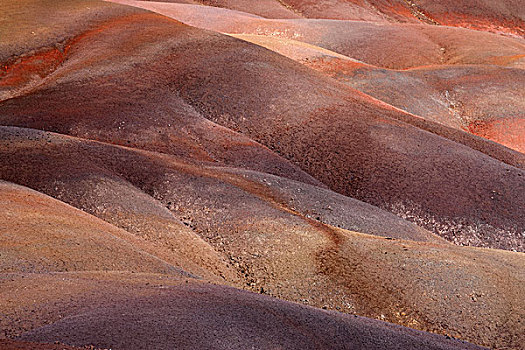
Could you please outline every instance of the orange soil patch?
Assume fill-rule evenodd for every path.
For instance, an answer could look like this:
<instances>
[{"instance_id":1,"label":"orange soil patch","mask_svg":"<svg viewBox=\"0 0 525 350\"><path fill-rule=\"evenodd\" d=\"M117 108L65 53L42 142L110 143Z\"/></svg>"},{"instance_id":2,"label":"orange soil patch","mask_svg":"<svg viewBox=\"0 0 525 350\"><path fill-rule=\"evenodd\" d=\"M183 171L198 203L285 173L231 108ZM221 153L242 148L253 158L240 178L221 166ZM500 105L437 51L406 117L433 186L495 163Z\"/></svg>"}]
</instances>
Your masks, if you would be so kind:
<instances>
[{"instance_id":1,"label":"orange soil patch","mask_svg":"<svg viewBox=\"0 0 525 350\"><path fill-rule=\"evenodd\" d=\"M525 154L525 119L502 119L504 120L484 121L477 121L470 124L468 128L469 132L502 144L506 146L517 150Z\"/></svg>"},{"instance_id":2,"label":"orange soil patch","mask_svg":"<svg viewBox=\"0 0 525 350\"><path fill-rule=\"evenodd\" d=\"M56 70L64 61L66 57L66 50L62 51L56 47L30 56L24 56L9 64L5 64L2 71L0 69L0 101L7 99L12 98L35 88L42 83L44 78Z\"/></svg>"}]
</instances>

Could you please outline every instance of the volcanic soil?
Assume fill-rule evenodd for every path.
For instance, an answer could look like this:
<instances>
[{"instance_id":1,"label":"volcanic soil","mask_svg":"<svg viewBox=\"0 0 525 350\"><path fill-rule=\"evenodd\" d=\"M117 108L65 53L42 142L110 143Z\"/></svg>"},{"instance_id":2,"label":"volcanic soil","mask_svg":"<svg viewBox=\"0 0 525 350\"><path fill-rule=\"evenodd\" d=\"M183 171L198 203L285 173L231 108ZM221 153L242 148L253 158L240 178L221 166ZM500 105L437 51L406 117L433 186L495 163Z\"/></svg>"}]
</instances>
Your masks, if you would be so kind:
<instances>
[{"instance_id":1,"label":"volcanic soil","mask_svg":"<svg viewBox=\"0 0 525 350\"><path fill-rule=\"evenodd\" d=\"M7 0L0 21L0 134L0 347L8 349L269 349L436 349L519 348L524 344L525 294L525 197L524 64L523 13L514 1L417 1L259 1L231 0L159 2L120 0L116 3L92 0Z\"/></svg>"}]
</instances>

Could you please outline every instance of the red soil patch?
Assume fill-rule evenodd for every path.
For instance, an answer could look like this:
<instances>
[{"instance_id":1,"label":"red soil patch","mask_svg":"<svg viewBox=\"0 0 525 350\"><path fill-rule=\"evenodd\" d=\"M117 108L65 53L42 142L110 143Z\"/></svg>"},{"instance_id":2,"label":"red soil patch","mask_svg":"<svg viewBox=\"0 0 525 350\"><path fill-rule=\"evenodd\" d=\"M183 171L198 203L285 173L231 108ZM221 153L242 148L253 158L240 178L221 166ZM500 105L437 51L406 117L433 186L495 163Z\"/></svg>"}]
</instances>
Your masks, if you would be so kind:
<instances>
[{"instance_id":1,"label":"red soil patch","mask_svg":"<svg viewBox=\"0 0 525 350\"><path fill-rule=\"evenodd\" d=\"M525 154L525 119L516 119L512 120L504 119L503 120L485 121L477 121L472 123L468 128L469 132L502 144L508 147L513 148Z\"/></svg>"},{"instance_id":2,"label":"red soil patch","mask_svg":"<svg viewBox=\"0 0 525 350\"><path fill-rule=\"evenodd\" d=\"M3 69L0 73L0 87L7 87L15 88L28 82L36 77L43 78L55 70L64 60L66 53L55 48L47 51L36 54L32 56L20 58L13 63L4 65Z\"/></svg>"}]
</instances>

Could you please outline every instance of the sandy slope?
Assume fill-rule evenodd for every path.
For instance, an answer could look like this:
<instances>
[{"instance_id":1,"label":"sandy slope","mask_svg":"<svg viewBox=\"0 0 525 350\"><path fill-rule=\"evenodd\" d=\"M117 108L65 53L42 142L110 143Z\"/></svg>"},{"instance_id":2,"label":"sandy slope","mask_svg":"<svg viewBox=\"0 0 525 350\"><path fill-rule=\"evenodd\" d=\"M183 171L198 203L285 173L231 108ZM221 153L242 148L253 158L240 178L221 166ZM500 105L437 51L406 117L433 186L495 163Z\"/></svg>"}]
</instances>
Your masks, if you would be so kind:
<instances>
[{"instance_id":1,"label":"sandy slope","mask_svg":"<svg viewBox=\"0 0 525 350\"><path fill-rule=\"evenodd\" d=\"M275 348L298 349L344 349L349 346L367 349L417 349L422 347L430 349L478 349L478 347L452 339L413 330L374 320L311 308L221 286L144 274L115 274L105 275L86 273L82 274L28 275L13 275L4 283L26 287L39 295L24 295L12 304L22 315L28 311L40 318L58 311L64 314L60 320L27 333L22 338L31 340L52 342L58 339L67 344L92 345L98 348L129 349L171 349L175 347L183 349L205 348L212 349L262 349ZM54 285L65 290L60 296L47 289L47 285ZM25 299L37 297L37 301L31 308L25 307ZM57 309L55 305L64 305Z\"/></svg>"},{"instance_id":2,"label":"sandy slope","mask_svg":"<svg viewBox=\"0 0 525 350\"><path fill-rule=\"evenodd\" d=\"M465 0L461 1L441 0L420 0L416 1L398 0L367 0L318 0L314 1L296 0L270 0L258 1L256 6L247 0L165 0L161 2L170 3L199 4L225 8L256 14L268 18L292 18L296 17L325 19L354 20L389 23L395 22L406 23L422 23L430 25L442 25L462 27L508 35L525 36L524 28L525 15L522 3L518 0L493 1L489 0Z\"/></svg>"},{"instance_id":3,"label":"sandy slope","mask_svg":"<svg viewBox=\"0 0 525 350\"><path fill-rule=\"evenodd\" d=\"M486 33L449 28L382 23L317 20L268 20L242 12L197 5L123 0L119 2L155 11L194 26L231 34L236 37L262 46L343 80L363 92L416 115L485 137L522 152L525 146L525 139L522 135L524 118L520 104L524 97L520 95L520 88L524 81L522 71L493 67L500 64L505 67L522 68L525 57L525 41ZM398 72L386 71L383 67L403 70ZM406 72L405 68L422 67Z\"/></svg>"},{"instance_id":4,"label":"sandy slope","mask_svg":"<svg viewBox=\"0 0 525 350\"><path fill-rule=\"evenodd\" d=\"M525 79L525 72L517 62L509 67L500 67L492 65L434 65L404 70L393 70L376 67L323 48L295 40L263 35L243 34L230 34L235 37L262 46L292 59L343 82L358 90L410 113L449 127L470 132L512 148L523 153L525 149L523 102L525 98L521 87Z\"/></svg>"},{"instance_id":5,"label":"sandy slope","mask_svg":"<svg viewBox=\"0 0 525 350\"><path fill-rule=\"evenodd\" d=\"M279 55L242 41L192 28L152 14L145 13L107 24L81 37L71 46L68 59L32 93L7 100L0 105L0 119L3 124L42 129L152 150L164 151L199 160L190 149L178 147L181 132L195 145L215 144L215 138L205 133L192 132L190 128L178 128L180 118L191 126L200 120L183 112L188 105L207 121L206 130L219 125L236 131L268 147L288 160L254 144L265 156L261 158L252 153L235 153L221 162L312 183L322 182L333 190L407 217L451 240L485 246L521 249L521 233L525 220L520 209L524 204L522 171L487 156L492 156L515 165L521 164L524 156L462 133L458 136L452 131L404 113L312 71ZM237 144L225 139L222 149ZM119 58L124 52L127 58L123 63ZM73 92L82 89L82 95Z\"/></svg>"},{"instance_id":6,"label":"sandy slope","mask_svg":"<svg viewBox=\"0 0 525 350\"><path fill-rule=\"evenodd\" d=\"M469 132L489 139L521 152L525 152L525 120L524 107L525 95L521 87L525 79L525 71L521 69L503 68L489 65L445 66L432 66L400 71L380 69L356 63L344 58L324 56L326 57L314 57L303 63L310 67L323 72L363 92L413 114L438 123Z\"/></svg>"},{"instance_id":7,"label":"sandy slope","mask_svg":"<svg viewBox=\"0 0 525 350\"><path fill-rule=\"evenodd\" d=\"M256 18L249 14L243 12L197 5L127 0L114 0L118 3L128 4L157 12L190 25L214 31L235 34L256 34L298 40L324 48L370 64L387 68L400 69L433 64L467 64L500 63L521 57L525 54L525 40L519 37L507 37L490 33L451 27L400 23L359 21L349 21L322 19L274 19Z\"/></svg>"},{"instance_id":8,"label":"sandy slope","mask_svg":"<svg viewBox=\"0 0 525 350\"><path fill-rule=\"evenodd\" d=\"M141 190L153 197L149 201L158 200L195 233L207 241L237 273L237 278L212 266L208 270L223 278L224 282L285 299L390 321L425 330L449 334L490 346L502 346L501 335L520 341L514 326L519 318L521 273L523 262L520 254L491 250L483 250L454 246L375 208L320 188L265 174L182 162L174 157L18 128L2 128L3 151L0 157L3 164L11 164L1 172L2 177L32 187L94 214L116 225L122 224L115 219L122 215L119 208L142 206L147 197L129 197L126 192ZM148 215L141 226L130 225L123 227L147 241L158 241L160 237L140 231L156 221L155 216ZM168 240L174 246L185 244L191 246L186 239L172 235ZM467 320L465 314L484 326L482 333ZM338 226L382 236L372 236L333 227ZM509 306L518 313L509 318ZM118 183L129 183L135 187L124 188ZM104 185L104 196L100 197L100 184ZM494 322L501 326L493 330L490 325ZM104 205L104 211L92 209Z\"/></svg>"},{"instance_id":9,"label":"sandy slope","mask_svg":"<svg viewBox=\"0 0 525 350\"><path fill-rule=\"evenodd\" d=\"M108 270L126 270L144 272L173 273L182 273L183 271L172 266L159 259L140 250L140 243L130 235L100 220L37 192L5 182L0 182L2 235L0 245L2 259L0 267L0 272L26 272Z\"/></svg>"},{"instance_id":10,"label":"sandy slope","mask_svg":"<svg viewBox=\"0 0 525 350\"><path fill-rule=\"evenodd\" d=\"M42 3L27 1L6 3L12 35L0 37L2 68L0 79L0 323L4 338L107 348L270 348L346 348L469 348L474 346L421 331L448 335L494 348L517 348L524 342L522 328L525 261L521 252L458 246L448 242L523 251L525 158L523 154L449 126L403 111L416 104L397 105L403 98L385 103L389 87L357 91L376 84L381 73L393 81L423 80L426 88L442 89L509 114L520 106L510 102L508 111L497 105L475 84L465 91L453 87L471 83L470 75L505 83L496 94L509 96L519 82L519 68L463 66L467 63L516 64L523 49L522 40L462 29L403 24L296 19L272 21L261 17L304 15L292 7L265 1L254 10L257 15L192 5L167 4L181 16L212 25L264 30L262 34L276 33L278 41L265 36L264 46L290 49L286 57L243 40L189 26L157 14L105 2L81 1ZM440 61L452 65L398 71L381 69L377 66L407 67ZM342 73L321 65L327 59L349 63ZM243 9L246 1L214 1L217 6ZM493 133L513 119L501 118L482 132ZM296 33L309 37L304 42L290 41ZM463 113L479 113L465 102ZM351 51L369 63L352 59ZM478 119L494 123L487 115Z\"/></svg>"}]
</instances>

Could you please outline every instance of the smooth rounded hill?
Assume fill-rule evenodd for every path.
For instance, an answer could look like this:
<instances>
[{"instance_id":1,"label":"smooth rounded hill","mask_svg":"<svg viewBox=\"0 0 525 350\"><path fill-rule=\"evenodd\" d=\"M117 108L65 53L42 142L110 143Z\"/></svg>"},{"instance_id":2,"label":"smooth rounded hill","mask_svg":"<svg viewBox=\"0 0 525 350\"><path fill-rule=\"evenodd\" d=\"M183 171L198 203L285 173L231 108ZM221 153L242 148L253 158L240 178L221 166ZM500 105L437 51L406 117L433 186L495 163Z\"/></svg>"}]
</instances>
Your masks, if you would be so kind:
<instances>
[{"instance_id":1,"label":"smooth rounded hill","mask_svg":"<svg viewBox=\"0 0 525 350\"><path fill-rule=\"evenodd\" d=\"M2 4L2 10L0 17L2 24L2 37L0 41L0 62L5 63L12 63L29 53L31 49L48 48L55 48L64 52L66 42L71 38L71 32L79 33L101 24L108 20L140 12L140 10L134 9L96 0L81 0L63 1L45 0L41 1L25 0L20 1L14 0L4 0ZM1 70L6 69L3 64Z\"/></svg>"},{"instance_id":2,"label":"smooth rounded hill","mask_svg":"<svg viewBox=\"0 0 525 350\"><path fill-rule=\"evenodd\" d=\"M358 10L374 13L377 17L381 16L383 20L406 22L419 22L432 25L443 25L463 27L493 32L524 36L525 14L522 3L518 0L505 0L501 1L479 0L454 1L450 0L419 0L415 1L399 0L390 1L380 0L363 1L357 0L314 1L292 0L280 1L310 18L352 19L350 20L363 19Z\"/></svg>"},{"instance_id":3,"label":"smooth rounded hill","mask_svg":"<svg viewBox=\"0 0 525 350\"><path fill-rule=\"evenodd\" d=\"M191 241L192 231L173 214L178 214L193 205L223 206L218 202L231 200L224 210L239 210L239 218L243 217L243 206L234 201L236 193L245 200L249 197L262 199L271 203L261 203L265 218L277 210L314 217L318 220L343 228L385 237L444 243L445 241L425 230L376 207L341 195L327 189L268 174L227 167L218 167L212 164L189 162L170 156L34 130L0 126L0 158L6 166L0 167L0 177L45 193L148 240L155 242L174 240L174 249L184 252L185 247L175 247L178 241ZM206 248L199 252L187 253L188 259L193 255L205 255ZM217 195L209 190L217 186ZM198 240L193 240L193 245L202 245Z\"/></svg>"},{"instance_id":4,"label":"smooth rounded hill","mask_svg":"<svg viewBox=\"0 0 525 350\"><path fill-rule=\"evenodd\" d=\"M216 349L262 349L275 348L298 349L346 349L352 347L363 349L482 349L476 346L446 337L413 330L375 320L316 309L226 287L146 275L132 275L114 274L108 277L85 274L64 274L47 276L13 276L8 284L15 282L39 293L37 300L45 296L45 304L37 304L31 308L36 317L49 313L61 312L64 316L60 320L22 334L21 339L49 343L57 341L71 345L118 349L193 349L197 348ZM45 286L51 284L65 288L65 296L51 292ZM25 294L13 304L22 311L30 309L23 304L27 301ZM56 304L69 306L57 308ZM43 310L44 305L48 305L49 309ZM87 277L92 285L87 285Z\"/></svg>"},{"instance_id":5,"label":"smooth rounded hill","mask_svg":"<svg viewBox=\"0 0 525 350\"><path fill-rule=\"evenodd\" d=\"M519 136L521 61L525 45L522 39L457 28L392 22L402 21L404 3L391 18L375 1L318 2L317 10L343 3L348 14L381 16L368 22L300 18L314 2L303 1L299 12L293 2L262 1L252 7L256 14L238 12L250 3L245 0L205 1L222 8L198 5L193 1L148 4L214 31L197 28L145 10L107 2L8 0L5 6L9 19L0 18L14 35L0 35L0 279L0 339L0 345L52 349L56 345L118 349L181 348L460 349L479 348L464 341L496 349L519 348L523 342L525 258L525 214L525 155L462 129L509 144ZM412 21L426 21L414 15L423 10L410 4ZM390 93L397 86L404 89L398 96ZM501 132L505 127L515 128L515 133ZM233 27L229 35L217 32Z\"/></svg>"},{"instance_id":6,"label":"smooth rounded hill","mask_svg":"<svg viewBox=\"0 0 525 350\"><path fill-rule=\"evenodd\" d=\"M441 25L462 27L508 35L525 37L525 14L522 3L518 0L504 0L500 1L482 0L464 0L460 1L444 0L419 0L415 1L399 0L371 0L367 1L357 0L318 0L314 1L296 0L270 0L258 1L256 5L246 0L161 0L157 2L172 3L199 4L231 9L255 14L269 18L298 18L348 20L353 20L386 23L398 22L403 23L422 23L428 25Z\"/></svg>"},{"instance_id":7,"label":"smooth rounded hill","mask_svg":"<svg viewBox=\"0 0 525 350\"><path fill-rule=\"evenodd\" d=\"M127 271L169 273L183 273L183 271L172 266L157 258L137 249L140 245L133 236L110 225L94 217L51 198L29 189L1 181L0 186L0 215L2 234L0 241L0 250L2 258L0 262L0 272L92 271L122 270Z\"/></svg>"},{"instance_id":8,"label":"smooth rounded hill","mask_svg":"<svg viewBox=\"0 0 525 350\"><path fill-rule=\"evenodd\" d=\"M309 18L347 20L354 20L380 22L423 23L429 25L441 25L463 27L509 35L525 37L525 14L522 3L518 0L504 0L500 1L482 0L465 0L461 1L443 0L419 0L415 1L399 0L371 0L367 1L357 0L318 0L314 1L296 0L270 0L260 1L257 7L253 3L245 0L165 0L161 2L170 2L200 4L223 7L256 14L271 18L293 18L292 15Z\"/></svg>"},{"instance_id":9,"label":"smooth rounded hill","mask_svg":"<svg viewBox=\"0 0 525 350\"><path fill-rule=\"evenodd\" d=\"M214 144L205 139L211 135L180 128L180 119L190 124L200 123L199 119L183 113L189 106L204 119L210 121L205 130L218 126L234 130L268 147L290 161L293 165L261 146L249 147L267 154L267 158L240 156L237 162L226 163L315 184L319 180L334 190L410 219L450 240L460 243L520 250L523 245L524 212L518 209L525 206L524 171L497 160L516 165L523 161L523 155L459 132L459 136L450 131L400 111L268 50L230 37L189 27L157 15L146 13L130 17L125 21L112 21L82 36L71 45L66 61L31 92L0 103L0 122L5 125L14 125L47 130L163 152L179 153L186 158L203 160L187 149L178 147L181 134L196 145ZM127 57L124 63L119 59L123 55Z\"/></svg>"},{"instance_id":10,"label":"smooth rounded hill","mask_svg":"<svg viewBox=\"0 0 525 350\"><path fill-rule=\"evenodd\" d=\"M231 9L245 12L268 18L301 18L301 15L295 9L281 1L271 0L260 0L255 2L250 0L200 0L198 1L193 1L194 4L198 4ZM183 2L178 0L172 2Z\"/></svg>"},{"instance_id":11,"label":"smooth rounded hill","mask_svg":"<svg viewBox=\"0 0 525 350\"><path fill-rule=\"evenodd\" d=\"M9 224L4 228L10 232L5 238L6 253L14 259L21 258L21 265L13 264L11 259L4 260L6 271L30 271L31 266L35 266L34 261L42 261L40 268L48 261L51 271L84 270L99 270L95 266L100 261L103 270L142 270L136 266L149 264L134 264L132 257L123 258L127 254L124 248L120 249L123 259L110 258L109 252L101 250L120 251L115 246L132 245L128 249L141 249L135 254L153 255L196 276L236 282L236 274L228 266L227 261L176 217L161 203L114 174L86 161L85 156L92 157L92 153L88 151L85 155L68 153L79 162L72 163L64 157L67 152L60 156L52 151L48 154L34 154L12 137L4 134L3 140L10 139L10 147L3 149L13 155L25 153L18 164L41 164L33 168L35 173L24 172L15 177L5 166L0 166L4 179L11 179L20 184L30 186L105 220L107 224L91 215L87 215L57 201L52 201L54 211L45 211L32 221L29 203L10 214L26 224L20 225L6 217ZM37 146L39 140L41 145L63 141L56 138L26 133ZM73 215L62 214L56 223L43 223L41 229L37 220L71 210L79 214ZM19 241L21 246L29 250L24 254L16 253L8 243L13 240ZM38 236L42 245L48 247L44 252L23 242L34 241ZM90 243L93 251L100 251L96 260L92 259L82 246ZM5 194L13 202L24 193L19 191L9 196ZM81 214L95 222L91 225L77 217ZM61 249L53 247L55 240L67 244ZM111 243L113 234L125 241ZM49 250L49 257L41 257L42 253ZM76 239L78 244L66 243ZM10 202L6 200L6 208L10 208ZM66 222L67 217L77 218ZM53 199L44 196L48 202ZM1 157L4 162L9 157ZM77 265L69 265L78 260ZM87 239L87 244L81 244Z\"/></svg>"},{"instance_id":12,"label":"smooth rounded hill","mask_svg":"<svg viewBox=\"0 0 525 350\"><path fill-rule=\"evenodd\" d=\"M358 90L410 113L447 126L472 133L491 140L523 153L525 152L525 139L524 134L525 122L524 107L525 96L521 87L525 79L525 73L523 69L490 65L443 65L427 66L405 70L390 70L366 64L329 50L295 40L263 35L241 34L230 34L233 36L269 49L290 58L347 84Z\"/></svg>"},{"instance_id":13,"label":"smooth rounded hill","mask_svg":"<svg viewBox=\"0 0 525 350\"><path fill-rule=\"evenodd\" d=\"M301 15L295 10L289 6L285 5L284 2L276 0L260 0L256 2L249 0L165 0L155 1L145 0L148 2L152 2L151 6L156 6L156 4L170 3L188 4L195 5L203 5L216 8L222 8L240 11L267 18L301 18Z\"/></svg>"},{"instance_id":14,"label":"smooth rounded hill","mask_svg":"<svg viewBox=\"0 0 525 350\"><path fill-rule=\"evenodd\" d=\"M497 33L514 35L525 37L525 10L523 4L520 0L505 0L501 1L479 0L454 1L452 0L420 0L418 1L403 1L408 5L410 5L417 16L424 21L443 25L469 28Z\"/></svg>"},{"instance_id":15,"label":"smooth rounded hill","mask_svg":"<svg viewBox=\"0 0 525 350\"><path fill-rule=\"evenodd\" d=\"M419 116L487 138L519 151L525 149L525 140L522 135L524 117L519 103L525 98L519 94L524 80L522 70L513 70L495 67L494 64L522 69L525 56L524 40L502 39L496 35L448 28L429 28L425 26L404 26L385 24L378 25L366 22L322 21L272 21L255 17L245 13L204 6L123 0L119 2L155 11L189 24L216 31L232 33L236 37L270 49L307 65L312 68L323 71L376 98ZM417 70L393 72L373 65L395 68L422 67ZM361 64L348 55L372 64ZM319 47L321 46L340 52L348 56ZM465 67L465 63L478 65ZM387 36L388 40L378 40Z\"/></svg>"},{"instance_id":16,"label":"smooth rounded hill","mask_svg":"<svg viewBox=\"0 0 525 350\"><path fill-rule=\"evenodd\" d=\"M480 344L497 347L510 342L500 340L502 334L519 340L515 326L520 313L508 318L508 309L519 310L522 301L519 297L524 262L520 254L503 251L458 247L374 207L318 187L262 173L182 161L172 156L26 129L3 127L1 162L11 166L2 168L1 177L32 187L87 211L128 230L149 242L163 239L140 229L156 222L155 215L143 219L144 224L135 229L115 219L127 213L121 209L125 204L129 209L145 201L159 202L196 234L206 240L231 266L212 265L209 270L227 283L284 299L385 320L424 330L448 334ZM173 234L169 239L170 245L190 251L195 244ZM483 327L484 333L464 319L466 314ZM127 193L132 191L150 194L133 198ZM340 229L335 226L369 233L375 236ZM236 271L238 279L231 277L230 267ZM502 325L490 332L490 323ZM103 205L104 210L91 210Z\"/></svg>"},{"instance_id":17,"label":"smooth rounded hill","mask_svg":"<svg viewBox=\"0 0 525 350\"><path fill-rule=\"evenodd\" d=\"M325 73L367 94L413 114L435 122L472 133L494 141L521 152L525 153L525 95L521 87L525 81L525 70L505 67L473 65L467 66L430 66L406 70L388 70L357 63L347 58L311 56L308 60L302 62L309 67Z\"/></svg>"},{"instance_id":18,"label":"smooth rounded hill","mask_svg":"<svg viewBox=\"0 0 525 350\"><path fill-rule=\"evenodd\" d=\"M403 69L426 65L445 64L498 64L505 65L518 63L522 67L525 57L525 39L518 37L507 37L490 33L458 28L417 24L382 22L329 20L325 19L272 19L258 18L243 12L197 5L126 0L114 0L118 3L127 4L157 12L193 26L218 32L234 34L254 34L303 41L376 66L394 69Z\"/></svg>"}]
</instances>

